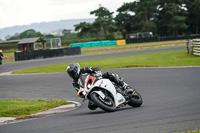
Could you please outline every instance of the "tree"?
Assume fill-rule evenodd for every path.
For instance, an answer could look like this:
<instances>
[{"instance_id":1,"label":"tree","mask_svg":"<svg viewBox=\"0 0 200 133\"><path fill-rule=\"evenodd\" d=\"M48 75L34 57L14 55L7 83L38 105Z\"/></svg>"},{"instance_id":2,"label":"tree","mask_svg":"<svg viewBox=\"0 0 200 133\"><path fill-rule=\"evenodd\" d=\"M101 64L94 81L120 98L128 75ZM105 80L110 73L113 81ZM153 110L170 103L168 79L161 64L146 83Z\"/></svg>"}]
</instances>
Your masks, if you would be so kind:
<instances>
[{"instance_id":1,"label":"tree","mask_svg":"<svg viewBox=\"0 0 200 133\"><path fill-rule=\"evenodd\" d=\"M90 14L93 14L99 18L103 18L112 19L112 16L113 12L110 12L107 8L103 7L100 6L97 10L91 11Z\"/></svg>"},{"instance_id":2,"label":"tree","mask_svg":"<svg viewBox=\"0 0 200 133\"><path fill-rule=\"evenodd\" d=\"M6 39L10 40L14 40L19 39L19 33L14 33L16 34L12 36L8 36L8 38Z\"/></svg>"},{"instance_id":3,"label":"tree","mask_svg":"<svg viewBox=\"0 0 200 133\"><path fill-rule=\"evenodd\" d=\"M97 21L94 21L92 24L84 22L82 22L79 24L75 25L75 31L80 31L78 34L79 37L82 37L89 34L94 33L96 37L96 40L99 40L99 34L101 30L101 22Z\"/></svg>"},{"instance_id":4,"label":"tree","mask_svg":"<svg viewBox=\"0 0 200 133\"><path fill-rule=\"evenodd\" d=\"M154 20L156 12L157 4L157 0L140 0L140 1L137 5L136 12L135 12L136 17L134 17L138 20L139 24L136 26L138 26L138 30L139 30L143 32L150 32L155 30L156 26Z\"/></svg>"},{"instance_id":5,"label":"tree","mask_svg":"<svg viewBox=\"0 0 200 133\"><path fill-rule=\"evenodd\" d=\"M121 7L120 6L117 10L118 13L115 19L116 23L125 38L126 33L127 34L128 34L136 32L147 32L154 31L156 27L154 20L155 14L156 14L157 0L139 0L141 1L136 1L128 3L124 3Z\"/></svg>"},{"instance_id":6,"label":"tree","mask_svg":"<svg viewBox=\"0 0 200 133\"><path fill-rule=\"evenodd\" d=\"M78 34L78 36L83 36L88 33L90 32L91 28L91 24L90 23L82 22L80 24L76 24L75 27L75 31L80 31Z\"/></svg>"},{"instance_id":7,"label":"tree","mask_svg":"<svg viewBox=\"0 0 200 133\"><path fill-rule=\"evenodd\" d=\"M91 26L90 32L95 34L96 38L96 40L99 40L101 29L101 22L99 21L94 21Z\"/></svg>"},{"instance_id":8,"label":"tree","mask_svg":"<svg viewBox=\"0 0 200 133\"><path fill-rule=\"evenodd\" d=\"M103 28L103 32L106 39L107 39L111 38L109 37L112 36L113 32L116 31L116 27L114 21L113 23L113 18L112 16L113 12L111 12L107 9L104 7L99 7L98 9L90 12L91 16L93 14L98 17L96 18L94 23L96 24L94 25L98 24L99 28L97 29L100 29L100 26L102 30Z\"/></svg>"},{"instance_id":9,"label":"tree","mask_svg":"<svg viewBox=\"0 0 200 133\"><path fill-rule=\"evenodd\" d=\"M21 33L20 32L19 38L21 39L25 38L38 37L44 38L44 35L43 35L39 32L34 31L36 30L30 29L25 31Z\"/></svg>"},{"instance_id":10,"label":"tree","mask_svg":"<svg viewBox=\"0 0 200 133\"><path fill-rule=\"evenodd\" d=\"M19 34L20 33L17 33L13 36L10 37L9 40L21 39L26 38L39 37L40 37L44 39L45 38L44 35L39 32L34 31L36 30L30 29L28 30L27 30Z\"/></svg>"},{"instance_id":11,"label":"tree","mask_svg":"<svg viewBox=\"0 0 200 133\"><path fill-rule=\"evenodd\" d=\"M115 18L116 24L118 27L118 31L119 29L122 33L124 38L125 38L126 34L129 34L133 32L134 30L132 25L136 24L138 23L134 22L135 13L137 4L136 2L131 2L129 3L124 3L121 7L120 6L117 10L118 13L116 17Z\"/></svg>"},{"instance_id":12,"label":"tree","mask_svg":"<svg viewBox=\"0 0 200 133\"><path fill-rule=\"evenodd\" d=\"M186 4L186 6L185 6L187 9L188 13L187 17L186 22L189 26L188 31L190 31L190 33L195 34L199 34L200 32L200 0L185 0Z\"/></svg>"},{"instance_id":13,"label":"tree","mask_svg":"<svg viewBox=\"0 0 200 133\"><path fill-rule=\"evenodd\" d=\"M51 34L47 34L46 36L45 34L45 38L51 39L49 38L55 38L55 36Z\"/></svg>"},{"instance_id":14,"label":"tree","mask_svg":"<svg viewBox=\"0 0 200 133\"><path fill-rule=\"evenodd\" d=\"M62 30L62 33L64 37L67 37L71 32L71 30L69 29L66 29Z\"/></svg>"},{"instance_id":15,"label":"tree","mask_svg":"<svg viewBox=\"0 0 200 133\"><path fill-rule=\"evenodd\" d=\"M185 22L186 20L186 16L187 12L184 8L184 1L182 0L178 0L174 1L170 0L160 0L158 8L157 23L158 29L157 29L160 34L161 35L165 36L169 36L171 35L176 36L180 34L183 34L184 32L187 28L187 26Z\"/></svg>"}]
</instances>

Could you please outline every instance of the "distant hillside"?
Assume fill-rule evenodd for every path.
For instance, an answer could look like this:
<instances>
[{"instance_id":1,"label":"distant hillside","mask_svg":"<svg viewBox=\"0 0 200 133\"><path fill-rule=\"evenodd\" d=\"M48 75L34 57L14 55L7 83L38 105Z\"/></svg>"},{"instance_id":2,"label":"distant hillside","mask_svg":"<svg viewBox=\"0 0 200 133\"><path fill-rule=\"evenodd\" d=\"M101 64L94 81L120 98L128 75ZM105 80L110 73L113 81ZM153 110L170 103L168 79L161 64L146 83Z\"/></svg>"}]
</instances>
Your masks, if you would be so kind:
<instances>
[{"instance_id":1,"label":"distant hillside","mask_svg":"<svg viewBox=\"0 0 200 133\"><path fill-rule=\"evenodd\" d=\"M81 22L86 22L91 23L95 20L93 19L73 19L69 20L53 21L49 22L35 23L29 25L17 26L10 27L6 28L0 29L0 39L6 37L8 35L12 36L16 33L20 33L24 31L29 29L33 29L42 33L51 33L51 32L63 29L69 29L74 30L74 26L75 24L79 24Z\"/></svg>"}]
</instances>

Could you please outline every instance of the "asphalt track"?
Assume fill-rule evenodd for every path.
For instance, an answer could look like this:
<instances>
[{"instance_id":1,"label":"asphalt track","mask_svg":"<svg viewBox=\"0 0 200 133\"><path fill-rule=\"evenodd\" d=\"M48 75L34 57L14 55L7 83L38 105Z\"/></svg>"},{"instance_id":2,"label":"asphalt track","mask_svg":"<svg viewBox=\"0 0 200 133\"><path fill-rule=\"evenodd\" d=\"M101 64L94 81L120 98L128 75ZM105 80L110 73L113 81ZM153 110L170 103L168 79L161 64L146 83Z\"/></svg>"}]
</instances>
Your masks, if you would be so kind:
<instances>
[{"instance_id":1,"label":"asphalt track","mask_svg":"<svg viewBox=\"0 0 200 133\"><path fill-rule=\"evenodd\" d=\"M20 98L35 99L59 99L74 100L80 102L82 105L77 110L58 114L52 116L4 125L0 125L0 133L94 133L108 133L106 132L115 133L131 133L136 132L136 133L179 132L190 130L200 129L200 81L200 67L172 67L170 68L132 68L122 69L102 70L105 71L109 71L117 73L124 78L129 85L137 89L142 95L144 102L142 106L138 108L126 107L112 113L107 113L99 109L91 112L87 107L87 103L83 103L76 95L75 90L72 89L71 80L65 73L41 74L19 75L0 75L0 99ZM1 73L16 69L10 64L5 64L6 68L1 69ZM19 62L19 64L15 65L17 70L21 64L37 64L38 60L32 60L34 61L23 62ZM66 57L67 59L62 58L67 62L72 59L84 60L82 56ZM45 65L49 63L44 63L45 61L42 61ZM88 56L86 58L94 58ZM45 59L48 61L52 59ZM143 50L142 53L146 53ZM25 66L20 67L24 68Z\"/></svg>"}]
</instances>

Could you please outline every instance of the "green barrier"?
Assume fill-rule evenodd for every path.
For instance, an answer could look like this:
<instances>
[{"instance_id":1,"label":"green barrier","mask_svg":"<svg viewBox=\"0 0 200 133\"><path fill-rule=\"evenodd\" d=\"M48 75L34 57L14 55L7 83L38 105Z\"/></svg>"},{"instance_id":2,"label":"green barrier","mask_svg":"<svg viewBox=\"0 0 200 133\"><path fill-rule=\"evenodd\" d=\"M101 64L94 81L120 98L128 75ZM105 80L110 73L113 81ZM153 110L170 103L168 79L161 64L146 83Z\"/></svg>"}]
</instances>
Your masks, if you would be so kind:
<instances>
[{"instance_id":1,"label":"green barrier","mask_svg":"<svg viewBox=\"0 0 200 133\"><path fill-rule=\"evenodd\" d=\"M102 41L102 46L107 46L116 45L116 40L114 41Z\"/></svg>"},{"instance_id":2,"label":"green barrier","mask_svg":"<svg viewBox=\"0 0 200 133\"><path fill-rule=\"evenodd\" d=\"M116 45L116 40L108 40L104 41L96 41L88 42L78 43L74 43L70 44L70 47L79 47L83 48L88 47L94 47L107 46Z\"/></svg>"},{"instance_id":3,"label":"green barrier","mask_svg":"<svg viewBox=\"0 0 200 133\"><path fill-rule=\"evenodd\" d=\"M75 43L71 45L70 43L70 47L81 47L82 45L82 43Z\"/></svg>"},{"instance_id":4,"label":"green barrier","mask_svg":"<svg viewBox=\"0 0 200 133\"><path fill-rule=\"evenodd\" d=\"M98 47L102 46L102 45L100 41L96 41L92 42L89 43L91 43L91 47Z\"/></svg>"}]
</instances>

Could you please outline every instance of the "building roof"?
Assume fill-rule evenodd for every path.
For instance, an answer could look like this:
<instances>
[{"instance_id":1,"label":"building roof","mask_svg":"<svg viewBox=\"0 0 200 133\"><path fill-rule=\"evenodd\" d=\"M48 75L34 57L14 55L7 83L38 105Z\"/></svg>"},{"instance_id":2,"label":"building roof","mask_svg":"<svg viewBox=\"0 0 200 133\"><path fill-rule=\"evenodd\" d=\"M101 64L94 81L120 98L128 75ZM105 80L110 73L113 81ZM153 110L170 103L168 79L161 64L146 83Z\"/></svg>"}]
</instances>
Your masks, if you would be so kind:
<instances>
[{"instance_id":1,"label":"building roof","mask_svg":"<svg viewBox=\"0 0 200 133\"><path fill-rule=\"evenodd\" d=\"M44 41L45 40L43 40L39 37L35 37L37 38L28 38L22 39L17 43L19 44L23 44L32 43Z\"/></svg>"},{"instance_id":2,"label":"building roof","mask_svg":"<svg viewBox=\"0 0 200 133\"><path fill-rule=\"evenodd\" d=\"M39 37L34 37L36 38L28 38L16 40L0 41L0 43L4 44L9 43L25 44L30 43L40 42L44 42L46 40L44 40Z\"/></svg>"},{"instance_id":3,"label":"building roof","mask_svg":"<svg viewBox=\"0 0 200 133\"><path fill-rule=\"evenodd\" d=\"M14 43L17 43L21 40L10 40L6 41L0 41L0 45L1 44Z\"/></svg>"}]
</instances>

